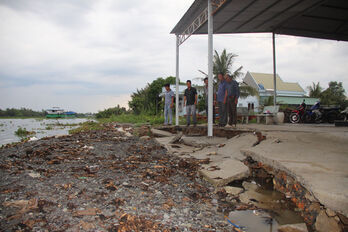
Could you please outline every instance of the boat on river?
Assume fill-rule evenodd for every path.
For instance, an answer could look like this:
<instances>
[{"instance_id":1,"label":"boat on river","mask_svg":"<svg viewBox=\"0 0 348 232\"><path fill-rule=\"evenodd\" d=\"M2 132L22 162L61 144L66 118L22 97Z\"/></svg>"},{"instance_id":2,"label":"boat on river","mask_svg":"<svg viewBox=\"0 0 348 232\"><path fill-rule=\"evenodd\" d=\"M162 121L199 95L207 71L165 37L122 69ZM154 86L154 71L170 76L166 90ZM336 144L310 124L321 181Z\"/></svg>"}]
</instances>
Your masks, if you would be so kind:
<instances>
[{"instance_id":1,"label":"boat on river","mask_svg":"<svg viewBox=\"0 0 348 232\"><path fill-rule=\"evenodd\" d=\"M63 111L65 110L58 107L52 107L52 109L47 109L46 112L46 118L74 118L76 115L76 113L72 111Z\"/></svg>"}]
</instances>

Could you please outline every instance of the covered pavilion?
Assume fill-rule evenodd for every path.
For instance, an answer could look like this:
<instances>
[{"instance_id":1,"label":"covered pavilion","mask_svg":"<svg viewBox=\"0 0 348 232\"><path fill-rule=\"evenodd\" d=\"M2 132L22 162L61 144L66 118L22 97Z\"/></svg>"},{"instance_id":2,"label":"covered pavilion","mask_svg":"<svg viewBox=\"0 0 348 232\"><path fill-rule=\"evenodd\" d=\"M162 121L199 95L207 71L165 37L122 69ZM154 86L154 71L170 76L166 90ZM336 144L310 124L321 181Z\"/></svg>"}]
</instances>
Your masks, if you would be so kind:
<instances>
[{"instance_id":1,"label":"covered pavilion","mask_svg":"<svg viewBox=\"0 0 348 232\"><path fill-rule=\"evenodd\" d=\"M273 62L274 84L274 104L276 104L276 69L275 34L290 35L333 40L348 41L348 0L195 0L191 6L173 29L171 33L176 35L176 89L178 89L179 81L179 48L191 35L198 34L208 34L208 97L208 136L213 136L213 126L212 121L213 107L213 97L211 93L213 92L213 34L242 33L272 33L273 45ZM176 125L179 125L178 108L178 104L176 104ZM179 96L177 91L176 96L176 102L179 102Z\"/></svg>"}]
</instances>

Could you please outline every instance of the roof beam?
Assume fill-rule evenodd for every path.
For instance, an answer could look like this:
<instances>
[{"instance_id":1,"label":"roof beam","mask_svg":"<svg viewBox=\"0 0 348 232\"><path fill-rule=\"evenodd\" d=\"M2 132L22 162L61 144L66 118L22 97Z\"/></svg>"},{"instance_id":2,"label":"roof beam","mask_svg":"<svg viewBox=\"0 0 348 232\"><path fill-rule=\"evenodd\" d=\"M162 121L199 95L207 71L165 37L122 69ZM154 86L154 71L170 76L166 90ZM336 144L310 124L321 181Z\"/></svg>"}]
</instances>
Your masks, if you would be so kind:
<instances>
[{"instance_id":1,"label":"roof beam","mask_svg":"<svg viewBox=\"0 0 348 232\"><path fill-rule=\"evenodd\" d=\"M294 3L282 11L275 15L269 18L260 24L253 28L256 29L257 29L262 26L266 23L278 17L292 8L293 8L302 2L304 1L302 0L298 0L298 1Z\"/></svg>"},{"instance_id":2,"label":"roof beam","mask_svg":"<svg viewBox=\"0 0 348 232\"><path fill-rule=\"evenodd\" d=\"M248 20L242 24L237 27L236 30L240 30L239 29L253 20L267 11L276 5L283 0L279 0L275 2L267 7L263 10L258 13L254 16L252 17Z\"/></svg>"},{"instance_id":3,"label":"roof beam","mask_svg":"<svg viewBox=\"0 0 348 232\"><path fill-rule=\"evenodd\" d=\"M306 15L302 15L302 17L312 18L316 19L320 19L333 21L340 22L347 22L347 19L343 20L344 19L339 19L335 18L322 16Z\"/></svg>"},{"instance_id":4,"label":"roof beam","mask_svg":"<svg viewBox=\"0 0 348 232\"><path fill-rule=\"evenodd\" d=\"M336 33L340 31L347 23L347 21L343 22L333 31Z\"/></svg>"},{"instance_id":5,"label":"roof beam","mask_svg":"<svg viewBox=\"0 0 348 232\"><path fill-rule=\"evenodd\" d=\"M259 0L254 0L242 9L236 14L225 21L225 23L224 23L217 28L216 31L218 31L222 28L232 20L237 17L251 6L257 1Z\"/></svg>"},{"instance_id":6,"label":"roof beam","mask_svg":"<svg viewBox=\"0 0 348 232\"><path fill-rule=\"evenodd\" d=\"M273 28L272 29L273 32L280 28L283 25L293 19L316 8L320 6L320 4L321 4L328 1L329 0L322 0L308 7L302 11L296 14L295 15L284 20L278 24ZM302 0L301 2L303 2Z\"/></svg>"},{"instance_id":7,"label":"roof beam","mask_svg":"<svg viewBox=\"0 0 348 232\"><path fill-rule=\"evenodd\" d=\"M311 33L312 37L314 35L320 35L321 38L339 40L343 40L347 41L347 35L345 34L336 33L336 35L334 36L330 33L314 31L315 30L307 30L309 29L304 30L293 27L283 27L278 30L275 32L279 34L283 34L281 30L285 30L287 35L289 35L300 36L302 33L303 32Z\"/></svg>"},{"instance_id":8,"label":"roof beam","mask_svg":"<svg viewBox=\"0 0 348 232\"><path fill-rule=\"evenodd\" d=\"M208 21L208 7L206 7L194 21L186 28L182 34L178 35L179 37L179 46L182 44L193 34L204 24ZM211 2L213 10L213 13L211 14L214 14L229 0L212 0Z\"/></svg>"},{"instance_id":9,"label":"roof beam","mask_svg":"<svg viewBox=\"0 0 348 232\"><path fill-rule=\"evenodd\" d=\"M205 8L201 14L190 24L182 34L178 35L179 37L179 46L182 44L196 31L208 20L208 8Z\"/></svg>"}]
</instances>

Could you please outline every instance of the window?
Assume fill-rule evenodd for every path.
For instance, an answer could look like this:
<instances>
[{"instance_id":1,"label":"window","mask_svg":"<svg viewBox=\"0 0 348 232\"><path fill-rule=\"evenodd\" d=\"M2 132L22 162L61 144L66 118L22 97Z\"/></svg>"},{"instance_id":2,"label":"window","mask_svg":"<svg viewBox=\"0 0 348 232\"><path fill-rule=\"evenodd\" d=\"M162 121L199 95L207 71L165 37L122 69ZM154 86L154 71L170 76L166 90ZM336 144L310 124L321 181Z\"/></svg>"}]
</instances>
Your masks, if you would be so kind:
<instances>
[{"instance_id":1,"label":"window","mask_svg":"<svg viewBox=\"0 0 348 232\"><path fill-rule=\"evenodd\" d=\"M264 90L265 90L265 89L264 85L260 83L261 84L258 84L259 89Z\"/></svg>"}]
</instances>

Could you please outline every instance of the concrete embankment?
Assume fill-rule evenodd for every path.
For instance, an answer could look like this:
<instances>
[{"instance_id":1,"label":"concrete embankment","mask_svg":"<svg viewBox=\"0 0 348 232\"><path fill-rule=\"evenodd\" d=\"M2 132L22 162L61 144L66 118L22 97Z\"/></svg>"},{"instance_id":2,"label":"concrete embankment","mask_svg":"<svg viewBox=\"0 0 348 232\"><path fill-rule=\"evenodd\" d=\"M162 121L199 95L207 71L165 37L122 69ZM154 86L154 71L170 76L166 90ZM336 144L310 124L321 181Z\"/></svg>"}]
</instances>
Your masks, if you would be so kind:
<instances>
[{"instance_id":1,"label":"concrete embankment","mask_svg":"<svg viewBox=\"0 0 348 232\"><path fill-rule=\"evenodd\" d=\"M236 129L215 129L221 137L208 138L203 136L199 136L199 128L185 129L180 129L185 131L180 143L170 144L171 136L158 139L172 153L181 156L188 156L200 159L209 159L209 163L202 165L199 173L208 181L217 187L224 186L234 181L249 177L257 170L261 169L268 173L273 180L274 188L295 203L297 210L301 212L306 224L316 231L342 231L347 228L348 206L348 171L347 167L348 161L348 133L343 129L328 127L293 127L289 125L267 127L261 126L254 127L246 126ZM257 138L252 132L258 130L265 139L256 144ZM195 137L189 136L194 133ZM231 136L226 136L229 132Z\"/></svg>"}]
</instances>

